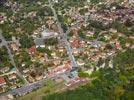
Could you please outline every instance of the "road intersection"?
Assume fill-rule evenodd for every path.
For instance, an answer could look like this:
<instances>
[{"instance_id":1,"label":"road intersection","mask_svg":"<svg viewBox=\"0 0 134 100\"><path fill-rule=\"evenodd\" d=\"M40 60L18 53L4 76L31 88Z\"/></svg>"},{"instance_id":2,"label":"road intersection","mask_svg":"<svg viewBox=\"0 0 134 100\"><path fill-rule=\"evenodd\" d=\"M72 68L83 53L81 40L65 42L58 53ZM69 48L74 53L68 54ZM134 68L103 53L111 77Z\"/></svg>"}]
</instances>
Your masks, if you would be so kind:
<instances>
[{"instance_id":1,"label":"road intersection","mask_svg":"<svg viewBox=\"0 0 134 100\"><path fill-rule=\"evenodd\" d=\"M0 32L0 38L2 41L0 45L1 46L5 46L7 49L11 62L11 63L14 67L14 69L13 70L17 72L18 76L26 83L24 84L20 87L15 89L13 89L5 93L0 94L0 96L7 95L7 94L18 95L25 95L25 94L30 92L34 89L40 87L45 81L50 80L56 79L61 76L63 75L67 75L71 73L72 71L70 70L66 72L62 73L59 74L53 77L48 77L42 80L34 82L35 83L28 83L27 81L22 75L17 68L13 58L13 56L11 52L9 47L8 46L8 41L6 41L2 34L2 32ZM68 41L67 40L67 35L70 31L69 29L65 32L67 33L64 33L58 18L55 10L53 7L51 0L49 0L49 5L51 8L54 14L54 17L56 21L56 24L58 28L60 35L61 33L62 38L61 43L62 41L65 45L64 44L66 51L67 49L67 53L69 57L69 59L71 62L71 64L72 68L76 68L77 66L74 56L73 56L71 47ZM73 70L74 71L77 69Z\"/></svg>"}]
</instances>

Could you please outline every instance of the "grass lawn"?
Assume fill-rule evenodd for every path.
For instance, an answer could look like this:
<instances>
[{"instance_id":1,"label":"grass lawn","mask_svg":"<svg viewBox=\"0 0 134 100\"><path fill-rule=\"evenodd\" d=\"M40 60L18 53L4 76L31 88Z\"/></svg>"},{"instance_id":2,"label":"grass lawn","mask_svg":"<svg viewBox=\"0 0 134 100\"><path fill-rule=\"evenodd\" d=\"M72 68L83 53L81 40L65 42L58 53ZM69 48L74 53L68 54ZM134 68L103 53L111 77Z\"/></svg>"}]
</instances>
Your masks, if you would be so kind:
<instances>
[{"instance_id":1,"label":"grass lawn","mask_svg":"<svg viewBox=\"0 0 134 100\"><path fill-rule=\"evenodd\" d=\"M42 95L43 96L56 92L56 91L62 89L60 88L64 86L64 82L58 83L57 84L52 81L50 81L46 83L45 82L44 86L39 89L33 90L34 91L24 96L18 98L15 100L41 100L42 99Z\"/></svg>"}]
</instances>

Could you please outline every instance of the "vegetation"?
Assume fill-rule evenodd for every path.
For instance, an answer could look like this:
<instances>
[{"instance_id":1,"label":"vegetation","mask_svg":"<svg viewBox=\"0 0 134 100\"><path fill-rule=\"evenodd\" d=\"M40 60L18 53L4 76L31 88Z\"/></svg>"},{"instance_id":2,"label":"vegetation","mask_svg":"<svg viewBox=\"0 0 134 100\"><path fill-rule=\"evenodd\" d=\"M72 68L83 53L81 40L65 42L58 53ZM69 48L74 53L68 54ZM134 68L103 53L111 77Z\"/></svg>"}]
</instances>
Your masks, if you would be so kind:
<instances>
[{"instance_id":1,"label":"vegetation","mask_svg":"<svg viewBox=\"0 0 134 100\"><path fill-rule=\"evenodd\" d=\"M0 49L0 67L9 66L10 65L9 61L9 57L7 51L1 48Z\"/></svg>"},{"instance_id":2,"label":"vegetation","mask_svg":"<svg viewBox=\"0 0 134 100\"><path fill-rule=\"evenodd\" d=\"M14 57L16 65L17 66L20 68L23 68L21 66L23 62L24 64L25 62L26 66L30 66L32 64L31 59L29 55L26 51L22 51L22 52L19 53L21 54L14 56Z\"/></svg>"},{"instance_id":3,"label":"vegetation","mask_svg":"<svg viewBox=\"0 0 134 100\"><path fill-rule=\"evenodd\" d=\"M124 70L126 69L124 68L130 68L134 66L134 50L132 49L127 49L126 52L119 52L115 58L114 59L114 66L116 66Z\"/></svg>"},{"instance_id":4,"label":"vegetation","mask_svg":"<svg viewBox=\"0 0 134 100\"><path fill-rule=\"evenodd\" d=\"M80 29L78 32L79 37L83 38L84 40L86 37L86 33L85 35L84 30Z\"/></svg>"},{"instance_id":5,"label":"vegetation","mask_svg":"<svg viewBox=\"0 0 134 100\"><path fill-rule=\"evenodd\" d=\"M113 49L114 48L113 45L109 44L107 44L106 47L106 49Z\"/></svg>"},{"instance_id":6,"label":"vegetation","mask_svg":"<svg viewBox=\"0 0 134 100\"><path fill-rule=\"evenodd\" d=\"M33 31L40 27L43 24L41 23L45 23L45 17L48 16L53 16L53 14L51 8L46 6L42 6L37 2L41 2L42 5L47 4L48 2L47 0L43 1L45 0L10 0L10 4L12 4L8 6L7 7L6 2L8 2L8 0L1 0L0 3L0 12L5 14L6 18L5 19L6 21L4 23L0 24L0 28L1 28L3 32L3 36L7 39L5 40L11 40L11 36L19 36L21 34L29 34L33 33Z\"/></svg>"},{"instance_id":7,"label":"vegetation","mask_svg":"<svg viewBox=\"0 0 134 100\"><path fill-rule=\"evenodd\" d=\"M51 56L52 51L51 51L47 48L37 48L37 50L38 52L45 53L49 56Z\"/></svg>"},{"instance_id":8,"label":"vegetation","mask_svg":"<svg viewBox=\"0 0 134 100\"><path fill-rule=\"evenodd\" d=\"M78 76L81 77L89 77L89 74L84 72L85 71L79 70L78 72Z\"/></svg>"},{"instance_id":9,"label":"vegetation","mask_svg":"<svg viewBox=\"0 0 134 100\"><path fill-rule=\"evenodd\" d=\"M97 4L101 1L103 0L90 0L91 3L96 4Z\"/></svg>"},{"instance_id":10,"label":"vegetation","mask_svg":"<svg viewBox=\"0 0 134 100\"><path fill-rule=\"evenodd\" d=\"M51 8L47 7L46 7L39 9L39 10L36 15L39 16L43 16L41 17L46 16L53 16L53 12L52 12Z\"/></svg>"},{"instance_id":11,"label":"vegetation","mask_svg":"<svg viewBox=\"0 0 134 100\"><path fill-rule=\"evenodd\" d=\"M68 8L67 9L71 7L83 7L86 0L68 0L64 1L60 1L60 3L55 3L54 7L57 9L60 8L60 9L64 8Z\"/></svg>"},{"instance_id":12,"label":"vegetation","mask_svg":"<svg viewBox=\"0 0 134 100\"><path fill-rule=\"evenodd\" d=\"M45 41L44 41L46 45L57 45L58 43L58 39L56 38L51 38L49 39L45 39Z\"/></svg>"},{"instance_id":13,"label":"vegetation","mask_svg":"<svg viewBox=\"0 0 134 100\"><path fill-rule=\"evenodd\" d=\"M26 36L28 35L22 35L20 41L21 47L24 48L29 48L34 45L33 38L31 37Z\"/></svg>"},{"instance_id":14,"label":"vegetation","mask_svg":"<svg viewBox=\"0 0 134 100\"><path fill-rule=\"evenodd\" d=\"M17 99L18 100L41 100L42 96L49 94L54 93L55 90L60 90L62 86L63 87L64 86L63 81L59 83L55 83L52 81L46 81L48 82L44 82L46 83L39 89L32 90L34 91L30 93Z\"/></svg>"},{"instance_id":15,"label":"vegetation","mask_svg":"<svg viewBox=\"0 0 134 100\"><path fill-rule=\"evenodd\" d=\"M114 68L105 67L104 69L100 69L99 72L95 72L95 74L91 76L93 77L97 77L98 78L94 80L90 83L84 86L78 88L74 90L70 90L65 92L59 93L55 93L51 95L45 96L41 99L44 100L133 100L134 98L133 94L134 92L134 85L133 81L134 77L133 78L134 72L134 70L132 70L134 65L134 50L128 49L130 50L128 50L124 52L119 52L115 58L114 59Z\"/></svg>"},{"instance_id":16,"label":"vegetation","mask_svg":"<svg viewBox=\"0 0 134 100\"><path fill-rule=\"evenodd\" d=\"M117 31L123 33L127 36L131 35L131 31L128 30L127 26L125 26L125 24L118 22L120 21L115 21L113 24L114 27L117 28Z\"/></svg>"}]
</instances>

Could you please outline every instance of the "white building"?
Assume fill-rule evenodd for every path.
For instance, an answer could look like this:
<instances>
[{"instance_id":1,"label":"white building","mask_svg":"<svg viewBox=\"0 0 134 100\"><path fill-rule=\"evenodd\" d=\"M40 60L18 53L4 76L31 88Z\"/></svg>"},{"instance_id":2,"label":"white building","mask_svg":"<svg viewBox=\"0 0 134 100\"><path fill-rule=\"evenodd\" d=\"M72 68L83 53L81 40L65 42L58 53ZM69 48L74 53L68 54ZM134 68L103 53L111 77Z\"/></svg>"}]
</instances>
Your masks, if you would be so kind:
<instances>
[{"instance_id":1,"label":"white building","mask_svg":"<svg viewBox=\"0 0 134 100\"><path fill-rule=\"evenodd\" d=\"M54 36L57 36L58 34L59 33L48 31L49 30L44 30L41 34L42 38Z\"/></svg>"}]
</instances>

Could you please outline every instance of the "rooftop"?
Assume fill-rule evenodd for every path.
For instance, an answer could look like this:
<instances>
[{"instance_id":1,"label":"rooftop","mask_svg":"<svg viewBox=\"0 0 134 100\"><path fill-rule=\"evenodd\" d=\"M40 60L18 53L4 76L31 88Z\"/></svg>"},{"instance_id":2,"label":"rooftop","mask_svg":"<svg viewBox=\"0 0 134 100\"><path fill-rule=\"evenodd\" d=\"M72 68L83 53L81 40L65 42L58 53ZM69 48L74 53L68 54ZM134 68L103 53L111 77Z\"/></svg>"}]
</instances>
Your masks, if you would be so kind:
<instances>
[{"instance_id":1,"label":"rooftop","mask_svg":"<svg viewBox=\"0 0 134 100\"><path fill-rule=\"evenodd\" d=\"M34 40L36 47L40 47L44 46L44 39L40 38L35 38Z\"/></svg>"},{"instance_id":2,"label":"rooftop","mask_svg":"<svg viewBox=\"0 0 134 100\"><path fill-rule=\"evenodd\" d=\"M2 85L6 83L4 78L1 76L0 77L0 85Z\"/></svg>"}]
</instances>

